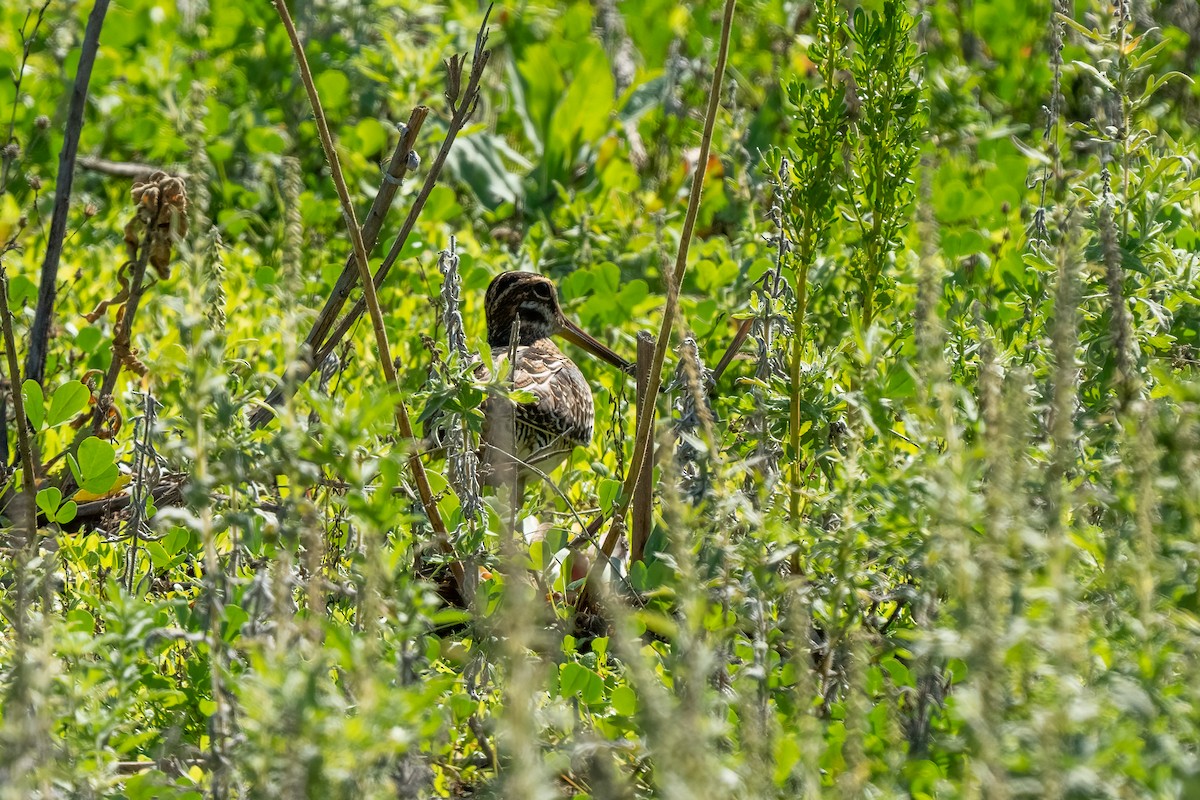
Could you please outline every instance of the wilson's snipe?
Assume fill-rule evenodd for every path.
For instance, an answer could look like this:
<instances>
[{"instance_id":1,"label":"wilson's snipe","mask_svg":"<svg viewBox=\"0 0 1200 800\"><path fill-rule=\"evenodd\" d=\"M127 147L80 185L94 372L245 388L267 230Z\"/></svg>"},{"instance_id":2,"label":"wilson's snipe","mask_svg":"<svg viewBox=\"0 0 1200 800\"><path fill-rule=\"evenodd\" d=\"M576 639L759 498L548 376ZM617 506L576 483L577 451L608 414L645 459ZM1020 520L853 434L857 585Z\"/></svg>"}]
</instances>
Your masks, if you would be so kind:
<instances>
[{"instance_id":1,"label":"wilson's snipe","mask_svg":"<svg viewBox=\"0 0 1200 800\"><path fill-rule=\"evenodd\" d=\"M549 338L557 334L625 372L632 371L632 365L563 316L553 281L533 273L515 271L499 274L490 284L484 300L489 342L502 382L511 374L513 389L530 393L533 399L522 403L494 394L484 403L483 461L491 467L486 478L492 483L505 480L499 466L514 454L518 468L528 465L547 472L555 467L578 445L587 445L593 436L594 408L590 387L579 369ZM515 321L518 325L514 366L507 365Z\"/></svg>"}]
</instances>

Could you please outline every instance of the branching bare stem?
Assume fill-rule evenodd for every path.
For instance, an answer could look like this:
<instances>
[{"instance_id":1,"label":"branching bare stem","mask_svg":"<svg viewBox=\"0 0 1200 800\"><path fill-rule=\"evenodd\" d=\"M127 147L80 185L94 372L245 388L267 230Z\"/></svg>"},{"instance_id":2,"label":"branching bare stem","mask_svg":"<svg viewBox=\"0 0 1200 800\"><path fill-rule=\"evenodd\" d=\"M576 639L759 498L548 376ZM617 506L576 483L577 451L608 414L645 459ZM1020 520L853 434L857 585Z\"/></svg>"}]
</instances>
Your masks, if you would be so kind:
<instances>
[{"instance_id":1,"label":"branching bare stem","mask_svg":"<svg viewBox=\"0 0 1200 800\"><path fill-rule=\"evenodd\" d=\"M389 386L397 395L395 406L396 425L405 445L411 445L414 440L413 430L407 409L399 395L399 384L374 283L371 278L366 248L336 151L336 147L320 102L304 50L293 22L283 0L275 0L274 4L290 40L299 71L310 101L322 145L326 155L352 242L360 280L363 285L364 301L369 311L381 366ZM450 544L445 525L438 510L427 476L416 452L411 451L407 460L423 506L435 534L439 549L450 550ZM458 585L462 589L464 574L461 565L456 562L451 565Z\"/></svg>"},{"instance_id":2,"label":"branching bare stem","mask_svg":"<svg viewBox=\"0 0 1200 800\"><path fill-rule=\"evenodd\" d=\"M736 0L725 0L719 49L708 100L705 122L686 212L673 272L667 279L667 295L665 308L657 339L645 394L645 403L654 403L661 386L663 364L678 310L680 290L685 272L688 252L696 221L705 178L726 62ZM614 512L611 528L602 545L604 558L596 561L596 566L603 566L614 550L623 528L623 522L640 480L650 480L646 468L649 461L650 444L653 438L653 426L647 425L638 431L630 470L627 476L620 503ZM639 408L639 417L646 412Z\"/></svg>"}]
</instances>

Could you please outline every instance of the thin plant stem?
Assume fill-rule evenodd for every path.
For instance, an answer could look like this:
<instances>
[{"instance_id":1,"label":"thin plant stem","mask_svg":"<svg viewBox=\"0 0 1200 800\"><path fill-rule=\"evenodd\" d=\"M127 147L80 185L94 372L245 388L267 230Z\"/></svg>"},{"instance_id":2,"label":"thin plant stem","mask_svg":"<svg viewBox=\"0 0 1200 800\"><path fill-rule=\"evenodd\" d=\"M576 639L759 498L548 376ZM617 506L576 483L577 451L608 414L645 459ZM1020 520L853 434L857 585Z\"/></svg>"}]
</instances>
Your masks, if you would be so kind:
<instances>
[{"instance_id":1,"label":"thin plant stem","mask_svg":"<svg viewBox=\"0 0 1200 800\"><path fill-rule=\"evenodd\" d=\"M399 395L400 387L374 282L371 276L365 244L354 210L353 203L342 172L332 135L328 126L304 51L294 24L283 0L274 0L274 5L290 40L300 74L311 104L321 142L327 158L352 242L365 302L370 315L380 363L389 387L396 393L395 418L398 431L405 442L411 444L415 439L408 411ZM413 448L408 457L407 462L423 506L437 539L437 546L445 552L451 549L446 527L439 513L433 493L418 453ZM461 564L452 561L451 568L458 586L463 587L465 574Z\"/></svg>"},{"instance_id":2,"label":"thin plant stem","mask_svg":"<svg viewBox=\"0 0 1200 800\"><path fill-rule=\"evenodd\" d=\"M269 394L264 403L251 414L249 421L252 427L259 428L268 423L274 416L272 409L282 403L290 391L303 382L324 362L324 357L317 358L316 353L324 341L357 280L358 274L355 255L352 251L345 261L343 270L299 351L306 361L291 368L290 381L277 387ZM388 210L416 155L414 149L417 137L429 112L428 107L422 105L414 108L394 150L375 198L362 226L362 236L368 250L375 246Z\"/></svg>"},{"instance_id":3,"label":"thin plant stem","mask_svg":"<svg viewBox=\"0 0 1200 800\"><path fill-rule=\"evenodd\" d=\"M789 443L791 454L789 513L793 522L798 522L801 510L802 462L800 455L801 413L801 368L804 344L804 325L807 309L807 294L809 259L805 259L799 266L796 282L796 303L793 315L793 339L790 365L789 404Z\"/></svg>"},{"instance_id":4,"label":"thin plant stem","mask_svg":"<svg viewBox=\"0 0 1200 800\"><path fill-rule=\"evenodd\" d=\"M0 321L2 325L13 401L19 455L23 470L22 493L25 497L24 511L28 514L26 544L31 546L36 539L36 514L33 499L36 492L36 475L33 450L33 438L30 431L22 394L22 383L13 330L12 317L8 302L9 287L7 271L0 255Z\"/></svg>"},{"instance_id":5,"label":"thin plant stem","mask_svg":"<svg viewBox=\"0 0 1200 800\"><path fill-rule=\"evenodd\" d=\"M463 57L452 58L449 64L451 88L448 92L453 111L446 135L421 189L413 203L397 237L376 271L373 281L376 288L381 286L404 247L427 200L433 189L458 134L473 114L478 101L480 83L484 69L490 57L490 52L483 49L487 42L486 26L488 17L486 13L484 20L477 36L473 62L465 92L456 105ZM316 352L314 363L319 363L336 348L362 315L367 306L365 296L357 301Z\"/></svg>"},{"instance_id":6,"label":"thin plant stem","mask_svg":"<svg viewBox=\"0 0 1200 800\"><path fill-rule=\"evenodd\" d=\"M161 192L155 209L139 247L137 260L133 264L129 281L128 297L124 304L124 309L113 337L113 357L100 388L91 426L91 435L99 435L112 401L112 396L121 371L131 351L132 326L145 288L145 275L150 255L152 239L163 203Z\"/></svg>"},{"instance_id":7,"label":"thin plant stem","mask_svg":"<svg viewBox=\"0 0 1200 800\"><path fill-rule=\"evenodd\" d=\"M490 4L477 33L472 65L464 92L461 88L461 72L466 56L454 56L447 62L449 86L446 94L452 113L443 142L393 244L374 275L374 287L379 288L403 249L439 177L456 137L471 117L477 105L482 77L491 53L485 49L488 38L486 29L491 10ZM342 308L355 281L343 272L306 340L313 355L296 369L295 385L301 385L339 345L367 309L365 293L331 331L337 312ZM393 188L385 203L375 202L364 229L364 239L374 245L371 228L373 216L378 207L383 214L390 205ZM272 417L268 406L255 411L250 420L254 427L265 425ZM416 154L410 149L415 142L415 131L410 128L401 142L407 146L404 152L405 163ZM277 389L267 398L267 406L277 405L282 399L282 389ZM389 181L402 179L404 173L391 170ZM347 261L346 270L352 270L353 253ZM389 188L386 183L379 196Z\"/></svg>"},{"instance_id":8,"label":"thin plant stem","mask_svg":"<svg viewBox=\"0 0 1200 800\"><path fill-rule=\"evenodd\" d=\"M728 55L729 43L736 0L726 0L722 24L719 49L708 100L705 122L679 245L672 274L668 276L666 305L657 338L644 399L647 404L655 402L662 383L662 370L670 340L670 335L678 312L680 290L686 269L687 257L698 213L720 97L720 91ZM626 478L620 502L614 513L611 528L602 545L604 559L598 559L596 565L603 565L611 555L623 528L623 521L640 481L650 479L645 474L651 448L653 425L645 425L639 431L635 442L630 470ZM642 409L638 409L639 417L646 412Z\"/></svg>"},{"instance_id":9,"label":"thin plant stem","mask_svg":"<svg viewBox=\"0 0 1200 800\"><path fill-rule=\"evenodd\" d=\"M53 310L57 292L58 268L66 235L67 221L77 153L91 74L99 44L100 35L110 0L96 0L89 17L82 42L76 76L72 90L56 182L54 207L34 318L29 335L30 344L26 362L26 376L40 384L43 382Z\"/></svg>"},{"instance_id":10,"label":"thin plant stem","mask_svg":"<svg viewBox=\"0 0 1200 800\"><path fill-rule=\"evenodd\" d=\"M28 9L21 27L22 47L22 55L20 67L15 72L13 99L7 133L4 140L5 145L14 141L15 121L17 109L20 103L21 89L33 43L43 21L45 13L50 4L50 0L45 0L37 11L32 30L26 35L25 31L34 12L33 8ZM0 168L0 194L6 190L10 174L10 168L15 159L6 153L2 158L2 168Z\"/></svg>"}]
</instances>

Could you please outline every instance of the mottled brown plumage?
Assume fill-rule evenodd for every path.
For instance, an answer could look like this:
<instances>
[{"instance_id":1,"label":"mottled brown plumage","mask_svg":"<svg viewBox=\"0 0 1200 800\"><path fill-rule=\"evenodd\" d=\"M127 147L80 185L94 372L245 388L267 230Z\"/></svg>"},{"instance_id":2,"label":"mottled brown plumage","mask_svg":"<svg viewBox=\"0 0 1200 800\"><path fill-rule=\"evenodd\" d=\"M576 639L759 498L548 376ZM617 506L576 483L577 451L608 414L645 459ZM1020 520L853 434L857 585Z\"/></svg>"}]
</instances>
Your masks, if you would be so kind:
<instances>
[{"instance_id":1,"label":"mottled brown plumage","mask_svg":"<svg viewBox=\"0 0 1200 800\"><path fill-rule=\"evenodd\" d=\"M512 379L513 388L531 394L531 402L517 402L499 395L490 396L484 405L483 460L488 465L487 480L493 484L504 480L511 454L515 456L519 474L525 464L547 472L562 462L575 446L590 444L594 426L594 407L590 387L578 367L549 339L558 334L626 372L633 366L563 316L554 284L543 276L526 272L506 272L494 278L484 299L489 341L502 380ZM518 339L512 368L507 364L515 322Z\"/></svg>"}]
</instances>

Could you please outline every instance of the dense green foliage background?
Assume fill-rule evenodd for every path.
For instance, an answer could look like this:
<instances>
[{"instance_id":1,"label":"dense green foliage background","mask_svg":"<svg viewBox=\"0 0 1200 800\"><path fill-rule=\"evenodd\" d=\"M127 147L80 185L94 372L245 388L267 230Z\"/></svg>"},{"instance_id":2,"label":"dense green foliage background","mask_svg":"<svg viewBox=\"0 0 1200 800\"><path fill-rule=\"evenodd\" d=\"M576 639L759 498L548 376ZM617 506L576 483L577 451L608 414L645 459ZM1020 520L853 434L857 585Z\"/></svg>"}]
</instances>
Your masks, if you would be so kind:
<instances>
[{"instance_id":1,"label":"dense green foliage background","mask_svg":"<svg viewBox=\"0 0 1200 800\"><path fill-rule=\"evenodd\" d=\"M597 398L597 436L544 486L530 487L522 516L553 524L545 539L504 554L508 516L493 499L481 523L470 521L443 460L429 462L455 555L480 584L467 609L444 600L444 574L417 574L414 556L438 562L404 465L368 324L261 431L245 417L281 381L349 252L349 240L286 34L269 2L121 0L106 15L82 132L81 156L185 173L191 222L166 277L153 277L132 326L144 377L125 371L115 397L124 422L111 439L85 438L70 423L93 399L82 384L112 363L116 312L83 316L120 291L131 183L93 159L77 168L45 386L23 390L37 453L38 535L29 542L13 513L21 483L9 361L5 360L5 521L0 558L0 797L1115 797L1200 797L1200 87L1200 10L1194 1L740 2L667 373L681 376L660 399L655 525L647 559L608 584L599 616L576 614L562 560L592 514L614 508L632 455L633 381L573 350ZM567 314L630 358L638 330L658 330L690 185L721 23L716 2L505 3L492 10L483 95L380 295L408 408L442 407L477 425L481 392L446 345L438 255L455 238L469 346L483 345L482 292L498 271L527 268L555 278ZM293 10L361 220L410 109L431 106L416 149L424 162L401 188L372 263L390 246L448 126L445 58L472 50L485 10L477 2L297 2ZM69 95L89 6L21 2L0 7L0 124L6 124L0 230L20 364L37 295ZM750 318L750 338L727 372L708 384L676 346L690 337L710 370ZM114 491L132 502L105 515L83 513Z\"/></svg>"}]
</instances>

